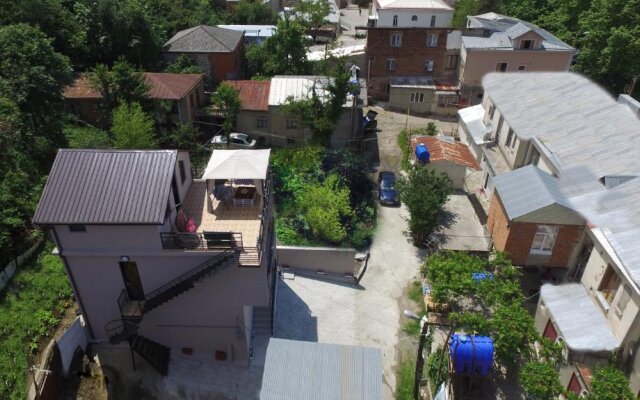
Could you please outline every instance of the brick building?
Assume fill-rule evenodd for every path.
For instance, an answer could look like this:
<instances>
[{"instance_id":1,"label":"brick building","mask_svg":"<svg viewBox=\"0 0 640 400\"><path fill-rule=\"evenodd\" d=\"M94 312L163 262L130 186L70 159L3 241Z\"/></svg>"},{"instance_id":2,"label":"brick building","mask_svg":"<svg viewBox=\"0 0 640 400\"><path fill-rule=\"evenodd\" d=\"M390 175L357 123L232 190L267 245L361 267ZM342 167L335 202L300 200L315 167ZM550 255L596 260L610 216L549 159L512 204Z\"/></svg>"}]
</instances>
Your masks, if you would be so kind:
<instances>
[{"instance_id":1,"label":"brick building","mask_svg":"<svg viewBox=\"0 0 640 400\"><path fill-rule=\"evenodd\" d=\"M409 106L414 113L445 113L453 114L457 110L452 107L458 100L456 89L457 70L459 63L459 47L454 44L460 40L460 32L445 28L371 28L368 30L364 74L368 81L368 93L374 99L388 102L391 107L406 110Z\"/></svg>"},{"instance_id":2,"label":"brick building","mask_svg":"<svg viewBox=\"0 0 640 400\"><path fill-rule=\"evenodd\" d=\"M507 252L510 258L516 265L552 267L567 267L582 237L585 221L571 206L558 187L557 179L534 166L530 165L495 178L495 191L488 214L487 227L492 236L496 249Z\"/></svg>"}]
</instances>

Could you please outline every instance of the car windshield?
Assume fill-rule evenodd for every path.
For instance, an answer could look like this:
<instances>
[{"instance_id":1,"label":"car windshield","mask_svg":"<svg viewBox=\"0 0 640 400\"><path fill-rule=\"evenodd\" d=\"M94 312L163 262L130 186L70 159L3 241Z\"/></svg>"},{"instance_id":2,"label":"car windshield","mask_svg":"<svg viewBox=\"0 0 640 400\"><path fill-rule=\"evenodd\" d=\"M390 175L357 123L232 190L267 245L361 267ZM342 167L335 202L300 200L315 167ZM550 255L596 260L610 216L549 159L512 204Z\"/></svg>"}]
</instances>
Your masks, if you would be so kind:
<instances>
[{"instance_id":1,"label":"car windshield","mask_svg":"<svg viewBox=\"0 0 640 400\"><path fill-rule=\"evenodd\" d=\"M394 190L395 188L395 179L388 177L390 178L383 178L383 180L381 182L381 188L387 190Z\"/></svg>"}]
</instances>

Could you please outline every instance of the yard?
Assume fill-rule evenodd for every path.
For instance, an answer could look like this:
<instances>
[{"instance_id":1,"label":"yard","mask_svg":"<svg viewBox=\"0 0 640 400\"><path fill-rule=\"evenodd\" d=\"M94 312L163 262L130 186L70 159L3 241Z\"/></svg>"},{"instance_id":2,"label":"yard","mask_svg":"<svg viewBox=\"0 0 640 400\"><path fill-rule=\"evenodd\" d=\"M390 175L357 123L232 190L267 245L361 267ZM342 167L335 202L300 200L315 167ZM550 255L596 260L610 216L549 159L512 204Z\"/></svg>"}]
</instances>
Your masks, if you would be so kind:
<instances>
[{"instance_id":1,"label":"yard","mask_svg":"<svg viewBox=\"0 0 640 400\"><path fill-rule=\"evenodd\" d=\"M52 336L68 308L73 305L72 292L59 257L51 254L52 246L47 244L26 264L18 269L10 284L0 296L0 399L26 399L27 387L26 370L33 361L33 357L45 342Z\"/></svg>"}]
</instances>

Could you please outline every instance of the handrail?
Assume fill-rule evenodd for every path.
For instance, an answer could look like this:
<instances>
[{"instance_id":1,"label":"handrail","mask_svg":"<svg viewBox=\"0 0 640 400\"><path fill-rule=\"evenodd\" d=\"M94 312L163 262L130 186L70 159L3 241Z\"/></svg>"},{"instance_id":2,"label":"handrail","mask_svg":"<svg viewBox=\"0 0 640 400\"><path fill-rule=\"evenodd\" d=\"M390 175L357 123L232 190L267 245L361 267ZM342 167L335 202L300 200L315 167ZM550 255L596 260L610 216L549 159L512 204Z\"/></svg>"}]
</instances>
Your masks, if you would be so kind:
<instances>
[{"instance_id":1,"label":"handrail","mask_svg":"<svg viewBox=\"0 0 640 400\"><path fill-rule=\"evenodd\" d=\"M118 305L120 310L120 314L122 315L124 310L124 307L129 301L128 295L125 289L123 289L120 294L117 301L118 301Z\"/></svg>"},{"instance_id":2,"label":"handrail","mask_svg":"<svg viewBox=\"0 0 640 400\"><path fill-rule=\"evenodd\" d=\"M186 272L163 285L150 292L146 295L146 299L143 311L147 310L147 304L153 304L155 298L172 287L182 282L203 271L215 263L216 263L222 259L231 255L237 257L237 249L227 249L214 257L206 261Z\"/></svg>"},{"instance_id":3,"label":"handrail","mask_svg":"<svg viewBox=\"0 0 640 400\"><path fill-rule=\"evenodd\" d=\"M243 238L241 232L218 232L212 231L210 232L161 232L160 235L163 249L176 250L205 250L203 251L226 249L236 248L243 249ZM219 242L207 238L207 234L230 234L233 240L229 243L223 241Z\"/></svg>"}]
</instances>

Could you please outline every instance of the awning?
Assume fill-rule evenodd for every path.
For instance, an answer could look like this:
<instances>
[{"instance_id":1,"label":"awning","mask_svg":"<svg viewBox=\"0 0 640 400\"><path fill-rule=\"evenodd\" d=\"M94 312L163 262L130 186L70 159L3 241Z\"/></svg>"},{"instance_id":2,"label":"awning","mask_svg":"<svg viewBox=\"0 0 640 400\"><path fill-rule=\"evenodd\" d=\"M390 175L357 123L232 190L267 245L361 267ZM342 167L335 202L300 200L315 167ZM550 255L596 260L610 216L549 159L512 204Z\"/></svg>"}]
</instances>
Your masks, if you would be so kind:
<instances>
[{"instance_id":1,"label":"awning","mask_svg":"<svg viewBox=\"0 0 640 400\"><path fill-rule=\"evenodd\" d=\"M203 175L201 179L266 179L269 161L270 149L262 150L214 150Z\"/></svg>"},{"instance_id":2,"label":"awning","mask_svg":"<svg viewBox=\"0 0 640 400\"><path fill-rule=\"evenodd\" d=\"M608 352L618 350L619 342L601 311L597 308L583 285L576 283L558 285L544 284L541 288L540 297L548 309L549 313L557 326L568 348L575 351L584 352Z\"/></svg>"}]
</instances>

